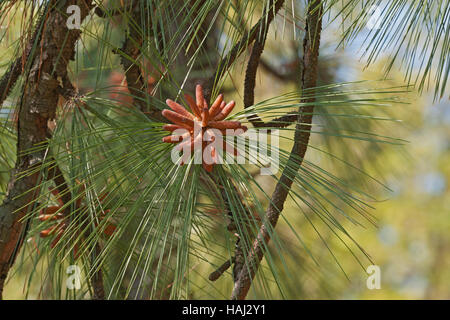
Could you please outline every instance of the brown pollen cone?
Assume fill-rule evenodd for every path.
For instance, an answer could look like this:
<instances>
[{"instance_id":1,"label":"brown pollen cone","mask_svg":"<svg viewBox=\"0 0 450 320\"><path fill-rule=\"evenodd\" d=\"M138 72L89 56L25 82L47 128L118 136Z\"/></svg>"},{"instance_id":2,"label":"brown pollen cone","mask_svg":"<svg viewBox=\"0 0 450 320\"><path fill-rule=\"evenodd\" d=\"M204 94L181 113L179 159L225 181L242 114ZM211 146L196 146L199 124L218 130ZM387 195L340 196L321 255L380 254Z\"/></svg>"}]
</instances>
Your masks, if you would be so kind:
<instances>
[{"instance_id":1,"label":"brown pollen cone","mask_svg":"<svg viewBox=\"0 0 450 320\"><path fill-rule=\"evenodd\" d=\"M234 121L224 120L231 112L235 106L235 102L232 101L227 104L223 99L223 94L219 95L212 105L208 107L201 85L196 85L196 99L186 94L185 98L190 108L191 112L178 103L170 99L165 100L170 109L163 110L162 115L174 124L163 125L163 129L172 132L183 129L184 133L180 135L176 133L163 138L163 142L170 143L178 143L182 137L182 142L177 145L177 149L182 150L188 149L194 152L194 146L201 146L202 158L202 166L206 171L211 172L214 165L218 163L218 150L216 150L217 144L225 151L234 155L238 154L237 150L225 141L224 137L231 132L237 135L247 131L247 127L243 126L240 121ZM205 158L205 149L207 149L207 153L211 158L207 161ZM211 145L214 141L218 141L215 145ZM186 161L183 158L181 165ZM197 126L201 130L195 130Z\"/></svg>"}]
</instances>

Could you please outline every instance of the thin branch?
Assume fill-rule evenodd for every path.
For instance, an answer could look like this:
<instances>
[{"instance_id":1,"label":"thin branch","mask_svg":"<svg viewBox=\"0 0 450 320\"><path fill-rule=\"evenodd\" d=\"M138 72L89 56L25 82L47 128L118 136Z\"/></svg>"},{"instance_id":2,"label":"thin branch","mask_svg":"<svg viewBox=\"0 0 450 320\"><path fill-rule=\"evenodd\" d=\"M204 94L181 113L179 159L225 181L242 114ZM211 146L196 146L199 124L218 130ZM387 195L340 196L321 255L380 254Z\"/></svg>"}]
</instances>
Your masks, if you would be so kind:
<instances>
[{"instance_id":1,"label":"thin branch","mask_svg":"<svg viewBox=\"0 0 450 320\"><path fill-rule=\"evenodd\" d=\"M213 76L208 83L214 83L224 75L228 69L229 69L236 59L238 57L251 45L258 35L263 34L267 27L281 8L285 0L276 0L275 3L271 0L268 6L267 15L263 15L255 25L251 28L250 32L244 34L240 41L234 46L226 56L222 58L218 64L216 73ZM206 92L209 97L210 92ZM209 90L211 88L206 88Z\"/></svg>"},{"instance_id":2,"label":"thin branch","mask_svg":"<svg viewBox=\"0 0 450 320\"><path fill-rule=\"evenodd\" d=\"M230 203L230 198L226 191L222 180L209 173L207 174L216 185L219 192L218 196L222 199L225 211L224 214L227 215L230 221L227 226L227 230L237 236L235 247L234 256L226 261L215 271L210 274L209 279L211 281L215 281L226 271L233 265L233 279L236 279L245 262L245 257L244 252L246 243L241 239L242 235L237 231L237 225L243 226L243 223L234 219ZM233 190L232 194L236 195L237 200L240 202L241 208L245 208L245 213L246 219L243 219L244 222L250 221L251 214L242 201L242 195L230 179L226 179L227 182ZM247 245L247 253L248 251L249 243Z\"/></svg>"},{"instance_id":3,"label":"thin branch","mask_svg":"<svg viewBox=\"0 0 450 320\"><path fill-rule=\"evenodd\" d=\"M164 121L160 110L156 108L149 108L147 95L145 92L146 84L139 65L137 62L141 55L141 49L144 39L142 38L141 31L136 28L136 26L142 26L140 7L136 5L140 2L138 0L134 0L131 4L130 14L134 23L128 25L128 30L123 44L121 50L125 55L121 55L120 60L124 70L128 89L133 98L134 104L151 119L159 121Z\"/></svg>"},{"instance_id":4,"label":"thin branch","mask_svg":"<svg viewBox=\"0 0 450 320\"><path fill-rule=\"evenodd\" d=\"M256 81L257 70L264 47L267 35L268 29L268 25L261 39L255 40L248 63L245 76L244 91L244 108L248 108L254 104L254 92ZM259 127L265 124L264 123L259 116L255 113L248 115L247 118L253 125L255 127Z\"/></svg>"},{"instance_id":5,"label":"thin branch","mask_svg":"<svg viewBox=\"0 0 450 320\"><path fill-rule=\"evenodd\" d=\"M288 82L294 82L298 83L298 74L296 70L286 73L281 72L276 69L277 68L271 65L266 61L262 58L261 58L259 62L260 66L268 73L270 74L274 77L281 81Z\"/></svg>"},{"instance_id":6,"label":"thin branch","mask_svg":"<svg viewBox=\"0 0 450 320\"><path fill-rule=\"evenodd\" d=\"M24 62L27 62L31 51L34 45L40 41L41 36L42 32L42 28L48 16L47 14L50 7L52 1L49 1L46 6L41 16L38 20L36 24L35 30L23 53L11 64L8 70L2 77L0 80L0 108L6 98L7 98L18 79L24 70Z\"/></svg>"},{"instance_id":7,"label":"thin branch","mask_svg":"<svg viewBox=\"0 0 450 320\"><path fill-rule=\"evenodd\" d=\"M266 213L266 219L259 231L258 235L246 260L246 266L241 271L235 284L232 294L232 299L243 300L247 295L253 279L264 256L265 248L270 240L272 232L276 225L283 208L296 174L301 165L306 152L309 140L314 107L312 103L316 101L314 97L301 100L312 105L299 108L294 143L288 162L291 166L284 169L281 177L276 186ZM320 0L308 0L307 17L303 47L304 51L303 62L302 87L303 90L315 87L317 82L318 64L319 49L322 24L322 18L323 6Z\"/></svg>"},{"instance_id":8,"label":"thin branch","mask_svg":"<svg viewBox=\"0 0 450 320\"><path fill-rule=\"evenodd\" d=\"M103 272L101 268L99 267L95 272L91 280L91 282L93 289L93 295L92 300L105 300L105 292L103 278ZM95 251L93 255L91 261L92 259L91 263L94 264L95 259L100 255L101 251L101 247L99 242L96 242L95 247Z\"/></svg>"},{"instance_id":9,"label":"thin branch","mask_svg":"<svg viewBox=\"0 0 450 320\"><path fill-rule=\"evenodd\" d=\"M230 221L226 229L231 232L236 232L236 223L233 218L231 207L229 202L229 198L226 192L222 181L212 174L208 173L208 175L211 179L216 184L220 194L220 198L222 199L224 205L225 213L228 217ZM236 242L235 256L228 260L223 263L217 270L210 274L209 279L210 281L214 281L218 279L226 271L230 268L232 264L236 264L235 265L234 269L236 269L237 262L236 256L239 256L239 252L240 248L239 243L239 237ZM236 190L237 195L237 189L233 184L233 188Z\"/></svg>"},{"instance_id":10,"label":"thin branch","mask_svg":"<svg viewBox=\"0 0 450 320\"><path fill-rule=\"evenodd\" d=\"M211 281L216 281L222 274L228 270L235 261L235 259L233 256L231 259L224 262L217 270L210 274L209 279Z\"/></svg>"},{"instance_id":11,"label":"thin branch","mask_svg":"<svg viewBox=\"0 0 450 320\"><path fill-rule=\"evenodd\" d=\"M57 164L55 159L52 160L55 161L54 167L53 165L49 170L48 179L52 179L54 182L60 198L66 204L71 202L72 200L70 189L58 164ZM70 210L70 207L67 207L65 211Z\"/></svg>"},{"instance_id":12,"label":"thin branch","mask_svg":"<svg viewBox=\"0 0 450 320\"><path fill-rule=\"evenodd\" d=\"M244 91L244 108L248 108L254 104L254 90L255 88L257 71L261 56L263 52L271 20L267 20L262 31L256 39L251 52L247 67L245 76ZM259 127L265 124L264 123L259 116L255 113L247 116L247 119L252 123L254 127ZM269 11L271 6L269 5Z\"/></svg>"},{"instance_id":13,"label":"thin branch","mask_svg":"<svg viewBox=\"0 0 450 320\"><path fill-rule=\"evenodd\" d=\"M8 96L22 72L22 57L18 57L13 63L8 70L3 76L0 80L0 106L2 105L4 101Z\"/></svg>"},{"instance_id":14,"label":"thin branch","mask_svg":"<svg viewBox=\"0 0 450 320\"><path fill-rule=\"evenodd\" d=\"M221 67L227 69L233 62L247 47L253 41L255 41L249 61L246 74L244 98L244 107L252 105L254 100L254 92L256 73L260 57L262 53L270 24L282 6L284 1L278 1L275 3L271 0L266 9L267 14L264 14L250 32L245 34L239 43L232 49L228 55L219 62L218 70L216 74L221 75ZM245 249L245 241L242 241L241 235L237 234L238 236L235 247L235 254L231 261L229 259L221 265L221 267L210 275L210 280L215 282L233 263L233 278L236 282L245 264ZM228 197L222 184L211 176L218 185L229 217L231 221L227 229L236 232L236 225L239 221L234 221L232 213L228 201ZM250 118L249 119L253 124L262 122L263 123L261 119ZM239 194L237 188L233 185L236 194ZM248 218L251 214L247 212Z\"/></svg>"},{"instance_id":15,"label":"thin branch","mask_svg":"<svg viewBox=\"0 0 450 320\"><path fill-rule=\"evenodd\" d=\"M244 108L248 108L254 104L254 92L256 81L257 70L259 65L260 65L267 71L278 78L284 81L295 81L296 77L295 72L287 75L280 73L265 62L261 57L263 52L266 39L271 20L267 20L265 27L259 37L255 39L255 42L252 48L245 75L244 94ZM280 128L286 127L293 123L297 118L297 113L289 114L266 123L254 112L253 114L247 116L247 119L252 123L254 127L267 127L271 128L275 127Z\"/></svg>"},{"instance_id":16,"label":"thin branch","mask_svg":"<svg viewBox=\"0 0 450 320\"><path fill-rule=\"evenodd\" d=\"M259 65L267 72L273 76L281 81L286 82L284 81L298 82L299 80L297 74L297 70L292 71L288 73L283 73L278 70L274 67L269 64L263 57L259 57ZM244 16L242 12L242 9L238 0L234 0L238 17L238 24L240 27L242 33L247 33L248 31L246 27L245 20ZM296 58L294 62L299 62L299 58L297 53L299 48L295 45L293 47L294 54Z\"/></svg>"},{"instance_id":17,"label":"thin branch","mask_svg":"<svg viewBox=\"0 0 450 320\"><path fill-rule=\"evenodd\" d=\"M295 122L298 118L298 114L297 112L293 112L291 113L287 113L287 114L280 117L272 120L264 124L264 127L275 128L283 128L287 127Z\"/></svg>"},{"instance_id":18,"label":"thin branch","mask_svg":"<svg viewBox=\"0 0 450 320\"><path fill-rule=\"evenodd\" d=\"M62 172L60 168L55 159L52 159L55 161L55 165L50 168L48 178L53 180L55 184L58 191L59 196L65 205L71 203L72 199L70 190ZM93 290L92 300L105 300L105 293L103 279L103 272L101 268L98 268L94 273L90 280ZM100 255L101 251L101 247L98 241L95 244L94 251L91 258L91 268L95 270L95 265L94 265L96 258ZM64 213L66 217L70 217L71 206L67 206ZM74 209L77 211L80 209L78 207Z\"/></svg>"},{"instance_id":19,"label":"thin branch","mask_svg":"<svg viewBox=\"0 0 450 320\"><path fill-rule=\"evenodd\" d=\"M117 8L109 10L106 9L102 7L97 6L96 8L95 6L94 12L96 15L102 18L108 18L118 16L118 15L122 15L124 12L123 8ZM132 5L133 9L134 9L138 2L134 1L134 2Z\"/></svg>"}]
</instances>

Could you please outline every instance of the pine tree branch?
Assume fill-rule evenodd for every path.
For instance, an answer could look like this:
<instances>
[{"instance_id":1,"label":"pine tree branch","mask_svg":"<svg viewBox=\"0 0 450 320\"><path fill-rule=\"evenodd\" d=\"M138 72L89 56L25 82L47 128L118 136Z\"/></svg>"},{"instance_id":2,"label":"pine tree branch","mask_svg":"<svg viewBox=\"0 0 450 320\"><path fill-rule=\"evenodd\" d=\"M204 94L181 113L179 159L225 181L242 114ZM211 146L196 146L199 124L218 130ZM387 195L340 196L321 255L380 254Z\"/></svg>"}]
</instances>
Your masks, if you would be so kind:
<instances>
[{"instance_id":1,"label":"pine tree branch","mask_svg":"<svg viewBox=\"0 0 450 320\"><path fill-rule=\"evenodd\" d=\"M215 281L220 278L223 274L225 272L230 268L233 263L235 263L235 258L233 257L230 259L225 261L217 270L210 274L209 279L211 281Z\"/></svg>"},{"instance_id":2,"label":"pine tree branch","mask_svg":"<svg viewBox=\"0 0 450 320\"><path fill-rule=\"evenodd\" d=\"M285 82L293 82L298 83L298 72L295 70L285 73L278 71L275 67L271 65L266 61L262 58L261 58L259 62L260 66L268 73L279 80Z\"/></svg>"},{"instance_id":3,"label":"pine tree branch","mask_svg":"<svg viewBox=\"0 0 450 320\"><path fill-rule=\"evenodd\" d=\"M252 49L246 71L244 87L244 108L246 109L254 104L254 92L256 81L257 70L260 60L261 55L263 51L265 42L266 33L263 40L256 40ZM254 127L260 127L264 125L264 123L260 117L255 113L246 116L248 120Z\"/></svg>"},{"instance_id":4,"label":"pine tree branch","mask_svg":"<svg viewBox=\"0 0 450 320\"><path fill-rule=\"evenodd\" d=\"M71 202L72 200L71 193L67 183L61 170L55 159L51 159L54 161L54 165L51 167L49 169L48 179L52 179L54 182L60 198L66 204ZM66 207L66 212L70 211L70 207Z\"/></svg>"},{"instance_id":5,"label":"pine tree branch","mask_svg":"<svg viewBox=\"0 0 450 320\"><path fill-rule=\"evenodd\" d=\"M263 52L270 24L271 21L268 21L260 36L256 38L250 56L247 66L245 77L244 88L244 108L248 108L254 104L254 90L255 88L257 71L261 56ZM252 123L254 127L259 127L265 124L264 123L259 116L255 113L247 116L247 119Z\"/></svg>"},{"instance_id":6,"label":"pine tree branch","mask_svg":"<svg viewBox=\"0 0 450 320\"><path fill-rule=\"evenodd\" d=\"M25 62L27 62L31 51L34 45L38 43L41 39L42 29L45 22L48 16L48 11L53 1L49 1L46 6L36 24L35 30L25 50L10 66L7 72L3 76L0 80L0 108L6 98L7 98L21 74L24 72Z\"/></svg>"},{"instance_id":7,"label":"pine tree branch","mask_svg":"<svg viewBox=\"0 0 450 320\"><path fill-rule=\"evenodd\" d=\"M105 292L103 278L103 272L101 268L98 268L95 272L91 280L91 282L93 289L93 295L92 300L105 300ZM95 251L92 258L91 264L95 267L94 264L95 259L100 255L101 251L101 247L99 242L98 241L95 245Z\"/></svg>"},{"instance_id":8,"label":"pine tree branch","mask_svg":"<svg viewBox=\"0 0 450 320\"><path fill-rule=\"evenodd\" d=\"M283 1L278 1L274 4L271 0L266 9L267 14L264 14L259 21L252 29L251 33L246 32L244 38L230 51L229 58L234 59L246 49L240 44L245 44L249 45L253 41L255 41L249 61L246 73L244 97L244 107L252 105L254 100L254 92L256 73L259 62L264 46L270 24L283 5ZM236 282L245 264L245 253L249 251L245 249L246 243L237 232L236 226L240 221L234 221L229 202L228 196L221 182L211 177L218 184L222 199L223 199L227 213L231 220L227 230L236 232L238 236L235 247L234 257L230 260L225 261L217 270L210 275L209 279L213 281L217 280L233 263L233 278ZM233 63L225 58L219 63L218 71L216 74L220 74L220 69L224 62L229 62L229 67ZM255 125L258 121L263 122L259 119L250 118L250 121ZM232 185L238 197L239 193L236 187ZM246 210L246 216L251 217L250 213ZM233 52L239 52L234 55Z\"/></svg>"},{"instance_id":9,"label":"pine tree branch","mask_svg":"<svg viewBox=\"0 0 450 320\"><path fill-rule=\"evenodd\" d=\"M19 57L12 63L8 70L3 76L0 80L0 106L2 105L4 101L8 96L22 72L22 57Z\"/></svg>"},{"instance_id":10,"label":"pine tree branch","mask_svg":"<svg viewBox=\"0 0 450 320\"><path fill-rule=\"evenodd\" d=\"M114 17L120 15L121 15L124 13L124 9L122 8L118 8L110 10L107 10L104 8L98 6L94 9L94 13L98 16L102 18L107 18ZM137 3L136 1L133 5L133 8Z\"/></svg>"},{"instance_id":11,"label":"pine tree branch","mask_svg":"<svg viewBox=\"0 0 450 320\"><path fill-rule=\"evenodd\" d=\"M0 299L1 299L5 282L9 271L14 262L22 244L24 225L21 220L29 211L35 202L37 194L35 188L39 184L41 177L39 168L47 156L48 150L45 146L48 136L48 121L54 119L59 96L58 90L59 84L58 78L66 75L68 62L75 57L75 42L79 39L81 31L77 29L68 30L66 26L66 18L65 13L69 5L79 5L82 22L93 7L92 2L88 0L68 0L58 3L59 8L51 7L45 22L46 26L41 36L42 54L37 54L37 49L32 52L28 58L30 71L25 82L23 93L19 105L17 156L14 172L9 182L7 195L3 203L0 207ZM49 1L54 4L54 0Z\"/></svg>"},{"instance_id":12,"label":"pine tree branch","mask_svg":"<svg viewBox=\"0 0 450 320\"><path fill-rule=\"evenodd\" d=\"M238 57L249 47L258 36L264 33L268 26L274 18L283 5L284 0L270 0L267 11L267 15L263 15L255 25L251 28L250 32L244 34L240 40L229 52L226 56L222 58L218 64L216 73L213 76L209 81L212 85L217 80L221 78L233 64ZM205 92L208 97L210 96L210 88L204 88Z\"/></svg>"},{"instance_id":13,"label":"pine tree branch","mask_svg":"<svg viewBox=\"0 0 450 320\"><path fill-rule=\"evenodd\" d=\"M259 57L259 65L267 72L273 76L281 81L286 82L288 81L297 83L299 81L296 70L288 73L283 73L281 72L271 65L261 57ZM235 9L237 13L238 17L238 24L243 34L248 32L246 27L244 15L243 15L241 6L240 5L239 0L235 0L234 2L236 9ZM294 47L294 52L297 57L298 48Z\"/></svg>"},{"instance_id":14,"label":"pine tree branch","mask_svg":"<svg viewBox=\"0 0 450 320\"><path fill-rule=\"evenodd\" d=\"M164 121L164 120L159 109L152 107L149 108L147 95L145 91L146 85L138 60L141 55L141 47L144 41L141 33L142 31L137 29L136 26L142 26L142 21L139 3L139 0L135 0L130 3L130 15L133 23L128 23L128 30L123 44L121 50L124 54L119 58L124 70L128 89L133 98L133 101L136 106L151 119L158 121Z\"/></svg>"},{"instance_id":15,"label":"pine tree branch","mask_svg":"<svg viewBox=\"0 0 450 320\"><path fill-rule=\"evenodd\" d=\"M256 81L257 69L260 64L264 69L278 78L288 82L296 79L295 73L288 75L283 75L274 69L261 59L269 27L271 21L267 21L265 28L260 36L256 38L250 56L247 66L245 77L244 90L244 108L248 108L254 104L254 92ZM250 121L254 127L279 128L287 127L297 119L297 113L289 114L283 116L266 123L260 118L256 112L247 116L247 118Z\"/></svg>"},{"instance_id":16,"label":"pine tree branch","mask_svg":"<svg viewBox=\"0 0 450 320\"><path fill-rule=\"evenodd\" d=\"M297 171L301 165L306 152L309 140L314 107L312 103L315 102L315 97L302 99L302 102L311 104L307 106L299 108L297 119L296 131L294 137L294 144L286 167L283 171L282 175L276 186L266 213L266 218L260 229L257 237L253 243L253 246L246 260L246 265L241 271L235 284L231 298L241 300L247 296L249 289L263 257L268 243L282 211ZM323 6L320 0L308 0L307 17L303 47L304 51L303 61L302 90L314 88L317 82L318 64L319 49L322 24L322 18Z\"/></svg>"}]
</instances>

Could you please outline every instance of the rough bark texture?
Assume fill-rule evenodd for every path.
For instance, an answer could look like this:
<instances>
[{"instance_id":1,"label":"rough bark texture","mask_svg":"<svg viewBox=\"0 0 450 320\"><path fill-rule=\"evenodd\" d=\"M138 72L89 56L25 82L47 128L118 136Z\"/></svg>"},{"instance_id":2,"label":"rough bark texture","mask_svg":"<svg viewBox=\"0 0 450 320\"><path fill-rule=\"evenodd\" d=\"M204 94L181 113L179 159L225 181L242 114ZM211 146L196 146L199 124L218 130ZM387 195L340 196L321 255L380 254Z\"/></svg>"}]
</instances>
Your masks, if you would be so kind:
<instances>
[{"instance_id":1,"label":"rough bark texture","mask_svg":"<svg viewBox=\"0 0 450 320\"><path fill-rule=\"evenodd\" d=\"M273 8L273 1L271 1L268 6L269 14L267 14L267 19L262 20L263 22L260 26L257 38L255 38L253 47L249 59L245 75L244 90L244 96L243 100L244 104L244 108L248 108L254 104L254 93L256 82L257 71L260 59L263 52L270 24L281 7L284 1L278 1L277 6ZM235 283L239 281L242 270L245 266L245 255L249 248L251 242L247 242L240 234L236 244L235 252L233 274L233 279ZM265 123L263 122L256 113L253 114L246 117L251 122L254 127L259 127ZM234 224L239 223L236 220ZM249 213L246 215L250 217Z\"/></svg>"},{"instance_id":2,"label":"rough bark texture","mask_svg":"<svg viewBox=\"0 0 450 320\"><path fill-rule=\"evenodd\" d=\"M254 104L254 91L256 83L256 79L257 71L261 56L263 52L270 24L274 17L275 12L273 15L272 13L261 27L261 32L255 40L250 56L246 71L244 89L244 108L248 108ZM254 127L260 127L264 125L264 123L259 117L256 113L255 113L247 117ZM279 10L281 8L281 4L275 9ZM272 2L269 7L269 10L273 10L271 8Z\"/></svg>"},{"instance_id":3,"label":"rough bark texture","mask_svg":"<svg viewBox=\"0 0 450 320\"><path fill-rule=\"evenodd\" d=\"M23 89L23 93L20 103L18 126L17 157L15 168L8 187L8 194L0 208L0 298L2 297L3 289L8 273L21 247L24 236L24 224L21 220L33 205L37 191L33 191L40 179L40 166L46 155L45 143L48 137L47 122L54 118L59 95L60 80L67 76L67 64L75 55L75 44L82 31L75 29L69 30L66 26L66 18L65 13L69 5L78 5L81 10L81 22L85 18L93 6L90 0L73 0L57 1L51 0L53 5L49 10L39 45L42 49L29 56L30 70Z\"/></svg>"},{"instance_id":4,"label":"rough bark texture","mask_svg":"<svg viewBox=\"0 0 450 320\"><path fill-rule=\"evenodd\" d=\"M252 106L254 99L254 92L257 68L264 46L270 24L283 5L284 0L275 1L271 0L267 6L266 12L254 26L249 33L245 33L243 37L234 47L226 57L222 59L218 65L216 74L222 77L222 72L231 66L235 59L254 41L255 43L247 66L244 93L244 107ZM233 280L237 281L245 262L245 246L249 244L242 241L236 227L239 222L234 220L229 203L229 198L224 190L222 182L212 177L221 192L221 196L225 204L226 214L230 219L230 223L227 227L228 231L238 234L238 238L236 242L234 256L232 259L225 262L215 271L208 278L212 281L216 280L233 264ZM210 86L214 83L214 79L210 79L208 83L204 85L204 91L209 100L211 92ZM257 117L249 117L250 122L255 126L264 122ZM239 192L235 186L230 182L235 191L239 198ZM246 217L250 217L251 214L246 210Z\"/></svg>"},{"instance_id":5,"label":"rough bark texture","mask_svg":"<svg viewBox=\"0 0 450 320\"><path fill-rule=\"evenodd\" d=\"M290 167L284 170L272 196L270 204L266 212L266 220L260 230L246 261L246 265L241 271L233 289L232 299L244 300L250 288L253 279L264 255L265 249L271 237L271 234L277 222L294 179L296 173L301 165L306 152L309 140L314 107L312 104L315 100L313 90L309 93L312 98L304 98L301 102L311 104L300 108L297 117L298 121L294 138L294 144L288 161ZM308 3L308 8L304 42L303 45L304 52L303 63L302 86L303 90L315 87L317 82L318 62L323 7L320 0L310 0Z\"/></svg>"},{"instance_id":6,"label":"rough bark texture","mask_svg":"<svg viewBox=\"0 0 450 320\"><path fill-rule=\"evenodd\" d=\"M95 300L104 300L105 298L105 293L103 279L103 273L101 269L98 269L94 274L92 277L91 281L93 289L93 294L92 299ZM94 266L95 260L96 257L100 255L101 251L101 248L99 243L97 242L95 246L95 254L92 260L93 260L91 264Z\"/></svg>"}]
</instances>

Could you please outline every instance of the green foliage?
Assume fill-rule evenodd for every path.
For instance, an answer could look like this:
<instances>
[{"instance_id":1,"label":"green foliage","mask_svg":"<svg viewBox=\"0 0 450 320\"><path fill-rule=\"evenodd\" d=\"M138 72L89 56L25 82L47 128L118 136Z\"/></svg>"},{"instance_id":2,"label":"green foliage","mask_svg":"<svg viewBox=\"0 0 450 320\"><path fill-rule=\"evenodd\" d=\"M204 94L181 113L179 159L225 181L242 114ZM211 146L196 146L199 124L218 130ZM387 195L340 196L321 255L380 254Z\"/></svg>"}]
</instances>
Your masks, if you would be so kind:
<instances>
[{"instance_id":1,"label":"green foliage","mask_svg":"<svg viewBox=\"0 0 450 320\"><path fill-rule=\"evenodd\" d=\"M236 112L229 117L250 126L247 119L256 113L264 120L274 119L308 104L299 102L308 97L316 98L311 140L306 159L297 173L288 161L295 126L279 130L281 138L279 150L265 143L238 149L249 163L255 151L269 155L251 164L226 164L215 166L211 175L192 161L180 167L171 160L172 146L161 142L167 133L159 122L135 105L140 103L149 109L162 110L168 97L183 104L182 93L192 94L196 82L212 84L211 101L221 92L241 102L242 63L247 60L246 43L242 43L242 56L235 60L227 72L216 74L217 65L261 17L270 1L158 1L139 1L139 16L134 15L131 7L114 7L117 2L97 1L107 14L104 19L94 15L84 24L70 76L80 95L64 102L58 110L56 125L47 144L36 148L46 148L48 156L41 168L34 169L46 176L55 166L60 169L69 188L57 197L51 190L62 186L47 179L38 186L39 196L25 219L29 224L27 242L14 271L24 273L26 280L25 296L30 298L83 299L93 296L92 280L101 270L107 299L148 299L229 298L232 286L231 270L216 282L208 281L208 275L234 256L237 232L246 257L265 215L273 187L281 175L261 176L260 169L277 160L273 151L279 151L279 173L285 169L294 173L294 184L276 230L270 229L272 239L251 291L251 298L296 298L329 297L340 290L340 282L328 282L325 275L344 279L363 272L374 261L354 232L377 224L373 211L379 195L384 195L388 187L379 174L388 171L388 157L407 141L391 133L399 128L397 108L406 108L411 87L385 81L337 81L332 63L326 71L334 76L313 90L300 91L297 86L280 82L276 85L258 83L264 91L253 106ZM400 59L409 85L416 74L419 90L424 89L432 69L438 70L434 84L436 98L444 96L449 67L448 2L394 1L383 9L382 28L368 33L368 64L373 64L381 50L396 49L388 61L388 71ZM294 55L298 57L302 31L304 2L287 3L270 28L267 46L275 64L283 65L285 58L280 52L294 43ZM344 31L339 39L343 44L357 37L367 22L369 7L378 1L343 1L326 1L328 23L340 22ZM0 129L0 200L4 193L15 158L15 138L11 123L5 120ZM42 238L37 235L50 227L49 221L41 221L38 217L48 206L55 206L65 194L69 199L56 212L65 215L65 232L53 246L55 237ZM121 69L124 60L139 66L145 80L145 88L131 93L120 84L110 82L114 73ZM34 6L0 3L0 22L22 8L29 16L15 16L11 21L29 22L36 20L38 7L44 8L40 1L30 1ZM68 291L65 281L69 264L82 267L82 289ZM132 35L142 39L131 39L140 49L139 58L133 58L123 48L124 38ZM421 53L421 36L432 49ZM104 234L112 223L116 227L112 237ZM226 229L231 220L235 223L235 232ZM19 48L19 43L9 40L9 48ZM399 14L407 17L397 23ZM119 15L113 16L114 9L119 10ZM356 16L349 13L358 9Z\"/></svg>"}]
</instances>

